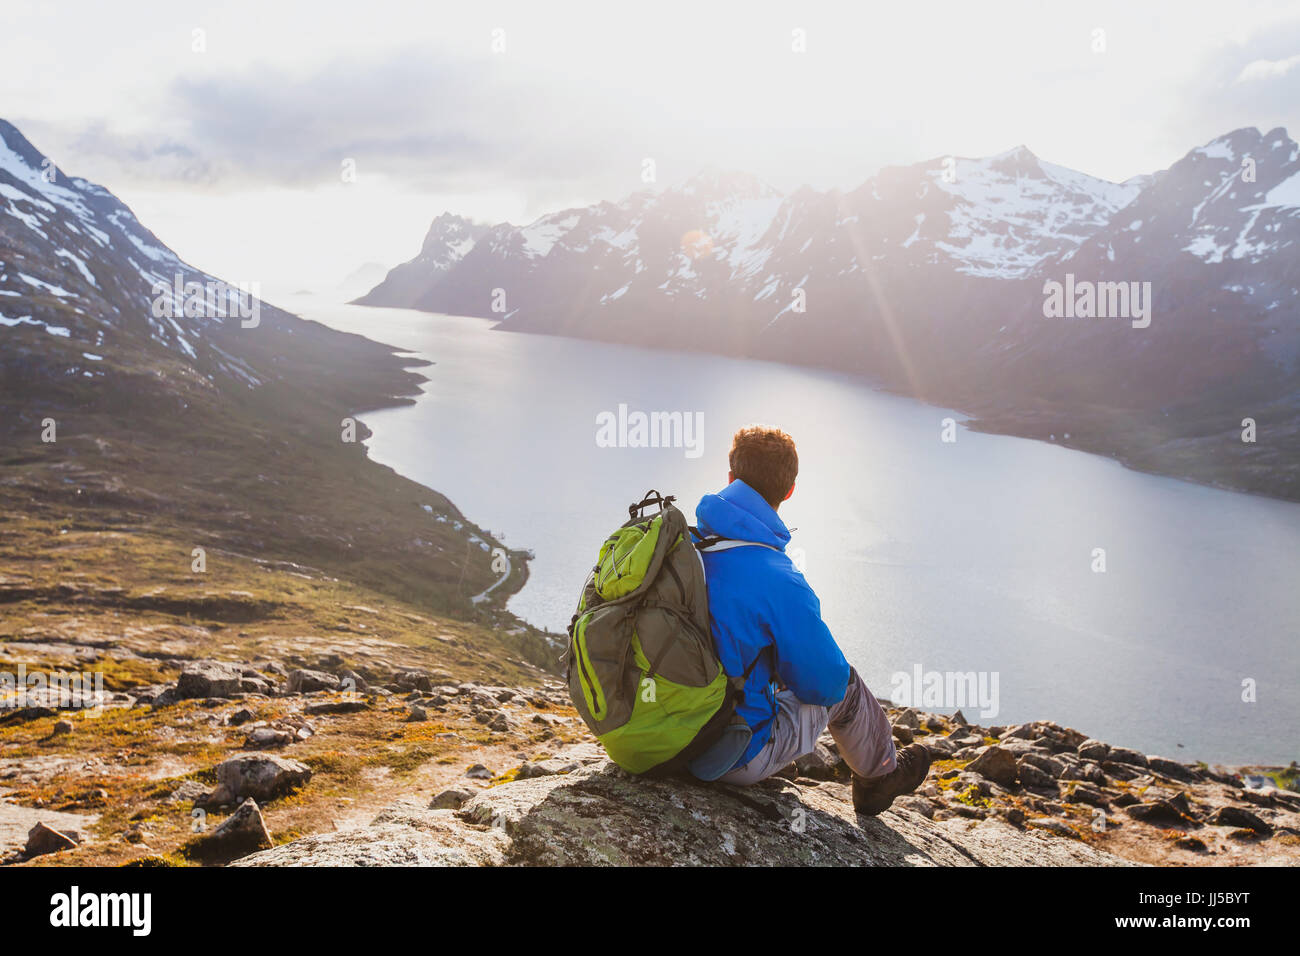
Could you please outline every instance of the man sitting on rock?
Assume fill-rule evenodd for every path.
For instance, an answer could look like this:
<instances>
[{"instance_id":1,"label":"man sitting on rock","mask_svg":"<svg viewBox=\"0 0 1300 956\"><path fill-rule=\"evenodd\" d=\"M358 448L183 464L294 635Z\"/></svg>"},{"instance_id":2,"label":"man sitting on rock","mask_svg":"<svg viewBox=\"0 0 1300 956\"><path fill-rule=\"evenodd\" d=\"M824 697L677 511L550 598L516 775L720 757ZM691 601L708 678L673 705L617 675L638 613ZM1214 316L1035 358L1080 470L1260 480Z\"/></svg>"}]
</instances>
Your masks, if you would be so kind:
<instances>
[{"instance_id":1,"label":"man sitting on rock","mask_svg":"<svg viewBox=\"0 0 1300 956\"><path fill-rule=\"evenodd\" d=\"M736 709L753 734L740 757L717 746L690 765L696 776L734 784L752 784L776 773L798 757L813 752L821 733L828 728L842 757L853 772L853 805L858 812L873 815L886 810L897 796L913 791L923 782L930 764L929 751L915 743L896 753L891 728L884 710L846 659L821 617L819 600L784 550L791 536L776 509L793 494L799 464L794 440L780 429L752 426L736 432L729 456L729 484L721 492L704 496L695 511L700 535L753 543L761 546L729 546L703 551L713 634L720 659L729 677L745 676L743 700Z\"/></svg>"}]
</instances>

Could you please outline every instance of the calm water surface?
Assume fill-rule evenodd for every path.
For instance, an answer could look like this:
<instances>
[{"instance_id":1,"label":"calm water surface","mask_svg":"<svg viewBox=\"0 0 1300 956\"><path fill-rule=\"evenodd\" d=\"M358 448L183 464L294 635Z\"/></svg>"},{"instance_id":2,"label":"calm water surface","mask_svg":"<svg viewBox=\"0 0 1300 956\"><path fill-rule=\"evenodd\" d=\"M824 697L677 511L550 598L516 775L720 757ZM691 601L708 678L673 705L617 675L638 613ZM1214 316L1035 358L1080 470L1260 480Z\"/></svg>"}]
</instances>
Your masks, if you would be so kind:
<instances>
[{"instance_id":1,"label":"calm water surface","mask_svg":"<svg viewBox=\"0 0 1300 956\"><path fill-rule=\"evenodd\" d=\"M305 295L284 303L306 317L406 349L436 363L415 406L365 414L371 457L450 497L465 514L513 546L534 550L530 581L509 607L531 623L562 631L602 538L626 517L626 505L651 486L677 495L690 515L700 496L724 486L730 436L742 423L779 423L798 440L801 466L795 496L780 509L806 562L806 576L821 598L824 615L850 660L879 695L890 696L892 674L912 670L997 672L999 714L978 720L986 724L1051 718L1113 743L1187 760L1287 763L1300 755L1300 506L1128 471L1113 461L1045 443L959 430L956 443L940 442L941 418L961 415L881 392L847 376L762 362L658 352L577 340L494 332L487 320L341 305ZM595 441L597 416L622 404L633 410L703 412L701 456L680 448L601 448ZM1242 702L1242 681L1257 681L1257 703ZM1106 573L1092 572L1094 548L1105 548Z\"/></svg>"}]
</instances>

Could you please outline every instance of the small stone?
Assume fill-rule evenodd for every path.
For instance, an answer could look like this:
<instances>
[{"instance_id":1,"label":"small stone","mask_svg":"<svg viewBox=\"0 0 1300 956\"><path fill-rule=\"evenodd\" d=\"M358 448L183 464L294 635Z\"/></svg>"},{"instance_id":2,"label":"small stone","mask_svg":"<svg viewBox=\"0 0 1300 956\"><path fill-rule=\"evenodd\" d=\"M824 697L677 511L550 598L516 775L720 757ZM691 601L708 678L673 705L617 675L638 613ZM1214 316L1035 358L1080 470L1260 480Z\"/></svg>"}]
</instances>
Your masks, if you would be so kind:
<instances>
[{"instance_id":1,"label":"small stone","mask_svg":"<svg viewBox=\"0 0 1300 956\"><path fill-rule=\"evenodd\" d=\"M1135 819L1154 825L1160 826L1164 825L1183 826L1195 821L1188 821L1167 799L1134 804L1126 808L1126 812Z\"/></svg>"},{"instance_id":2,"label":"small stone","mask_svg":"<svg viewBox=\"0 0 1300 956\"><path fill-rule=\"evenodd\" d=\"M1202 776L1200 772L1183 764L1162 757L1148 755L1146 767L1150 770L1172 779L1190 783L1198 781Z\"/></svg>"},{"instance_id":3,"label":"small stone","mask_svg":"<svg viewBox=\"0 0 1300 956\"><path fill-rule=\"evenodd\" d=\"M1110 805L1106 794L1100 790L1086 784L1078 784L1066 798L1067 803L1084 803L1098 807L1106 808Z\"/></svg>"},{"instance_id":4,"label":"small stone","mask_svg":"<svg viewBox=\"0 0 1300 956\"><path fill-rule=\"evenodd\" d=\"M465 776L475 779L492 779L493 773L481 764L476 764L467 769Z\"/></svg>"},{"instance_id":5,"label":"small stone","mask_svg":"<svg viewBox=\"0 0 1300 956\"><path fill-rule=\"evenodd\" d=\"M1266 834L1273 832L1273 827L1256 814L1243 808L1234 806L1225 806L1220 808L1210 817L1209 822L1217 826L1230 826L1247 829Z\"/></svg>"},{"instance_id":6,"label":"small stone","mask_svg":"<svg viewBox=\"0 0 1300 956\"><path fill-rule=\"evenodd\" d=\"M1078 833L1063 821L1045 816L1044 818L1029 818L1024 825L1029 828L1045 830L1060 836L1076 839L1080 838Z\"/></svg>"},{"instance_id":7,"label":"small stone","mask_svg":"<svg viewBox=\"0 0 1300 956\"><path fill-rule=\"evenodd\" d=\"M74 848L80 843L76 835L55 830L39 822L29 831L24 853L29 857L44 855Z\"/></svg>"},{"instance_id":8,"label":"small stone","mask_svg":"<svg viewBox=\"0 0 1300 956\"><path fill-rule=\"evenodd\" d=\"M410 711L407 718L407 722L424 722L428 720L428 714L424 707L414 704L410 706Z\"/></svg>"},{"instance_id":9,"label":"small stone","mask_svg":"<svg viewBox=\"0 0 1300 956\"><path fill-rule=\"evenodd\" d=\"M1147 767L1147 758L1142 754L1132 749L1112 747L1108 754L1108 760L1115 763L1124 764L1141 767Z\"/></svg>"},{"instance_id":10,"label":"small stone","mask_svg":"<svg viewBox=\"0 0 1300 956\"><path fill-rule=\"evenodd\" d=\"M333 675L320 671L302 669L291 672L288 676L286 687L288 693L310 693L327 690L334 690L339 686L339 679Z\"/></svg>"},{"instance_id":11,"label":"small stone","mask_svg":"<svg viewBox=\"0 0 1300 956\"><path fill-rule=\"evenodd\" d=\"M1205 842L1201 838L1191 835L1183 835L1174 841L1174 845L1179 848L1199 853L1203 853L1208 852L1208 848Z\"/></svg>"},{"instance_id":12,"label":"small stone","mask_svg":"<svg viewBox=\"0 0 1300 956\"><path fill-rule=\"evenodd\" d=\"M473 796L472 792L461 789L451 788L442 791L433 798L429 805L429 809L457 809Z\"/></svg>"},{"instance_id":13,"label":"small stone","mask_svg":"<svg viewBox=\"0 0 1300 956\"><path fill-rule=\"evenodd\" d=\"M537 777L553 775L554 771L540 763L525 763L517 770L515 779L523 780Z\"/></svg>"},{"instance_id":14,"label":"small stone","mask_svg":"<svg viewBox=\"0 0 1300 956\"><path fill-rule=\"evenodd\" d=\"M367 700L326 700L307 704L304 708L304 713L311 715L335 715L355 713L368 709L371 705Z\"/></svg>"},{"instance_id":15,"label":"small stone","mask_svg":"<svg viewBox=\"0 0 1300 956\"><path fill-rule=\"evenodd\" d=\"M247 736L245 740L245 747L251 749L263 749L288 745L295 740L295 734L268 726L254 728Z\"/></svg>"},{"instance_id":16,"label":"small stone","mask_svg":"<svg viewBox=\"0 0 1300 956\"><path fill-rule=\"evenodd\" d=\"M937 755L940 759L948 757L957 752L957 747L952 741L945 737L933 736L935 737L929 737L924 741L924 745L930 750L933 755Z\"/></svg>"},{"instance_id":17,"label":"small stone","mask_svg":"<svg viewBox=\"0 0 1300 956\"><path fill-rule=\"evenodd\" d=\"M199 802L209 793L204 786L196 781L188 780L181 783L170 795L167 799L172 802Z\"/></svg>"},{"instance_id":18,"label":"small stone","mask_svg":"<svg viewBox=\"0 0 1300 956\"><path fill-rule=\"evenodd\" d=\"M929 819L934 819L935 809L934 803L925 797L912 794L897 798L893 804L894 808L906 809L919 814Z\"/></svg>"}]
</instances>

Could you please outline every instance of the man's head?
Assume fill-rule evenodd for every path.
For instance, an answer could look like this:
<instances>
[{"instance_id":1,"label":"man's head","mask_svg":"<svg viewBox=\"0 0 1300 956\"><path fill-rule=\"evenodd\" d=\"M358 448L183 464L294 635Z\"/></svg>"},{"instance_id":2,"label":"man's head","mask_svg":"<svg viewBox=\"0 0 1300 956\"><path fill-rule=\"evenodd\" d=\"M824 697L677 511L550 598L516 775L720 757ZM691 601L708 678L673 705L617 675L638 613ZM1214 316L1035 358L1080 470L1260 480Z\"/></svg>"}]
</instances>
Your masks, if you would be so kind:
<instances>
[{"instance_id":1,"label":"man's head","mask_svg":"<svg viewBox=\"0 0 1300 956\"><path fill-rule=\"evenodd\" d=\"M738 479L743 481L757 492L775 509L792 495L798 470L798 458L794 441L789 435L779 429L758 425L742 427L735 433L729 455L729 482Z\"/></svg>"}]
</instances>

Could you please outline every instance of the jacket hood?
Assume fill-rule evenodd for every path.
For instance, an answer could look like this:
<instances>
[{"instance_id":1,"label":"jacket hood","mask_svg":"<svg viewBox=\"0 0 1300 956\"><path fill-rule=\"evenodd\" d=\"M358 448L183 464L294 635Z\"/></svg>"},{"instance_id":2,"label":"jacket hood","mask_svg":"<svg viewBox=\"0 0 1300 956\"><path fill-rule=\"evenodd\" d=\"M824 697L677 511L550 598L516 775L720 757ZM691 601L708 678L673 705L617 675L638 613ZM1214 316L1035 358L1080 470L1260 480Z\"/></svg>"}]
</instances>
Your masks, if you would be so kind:
<instances>
[{"instance_id":1,"label":"jacket hood","mask_svg":"<svg viewBox=\"0 0 1300 956\"><path fill-rule=\"evenodd\" d=\"M697 525L704 534L765 544L784 550L790 539L790 532L776 512L759 493L738 478L717 494L706 494L696 507Z\"/></svg>"}]
</instances>

